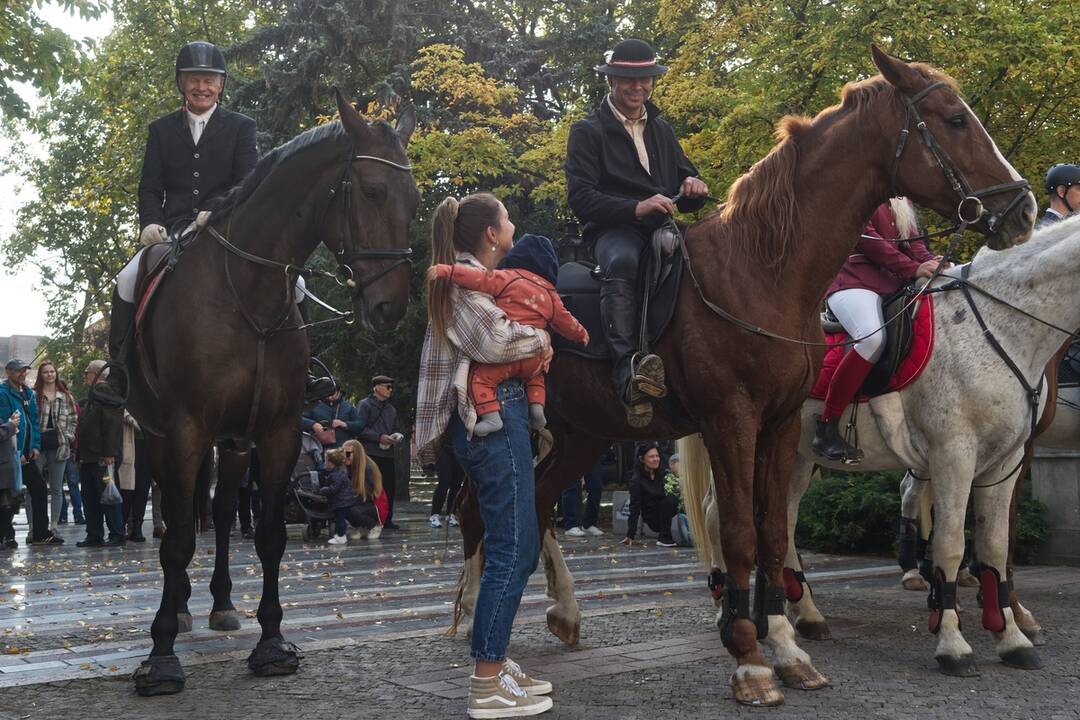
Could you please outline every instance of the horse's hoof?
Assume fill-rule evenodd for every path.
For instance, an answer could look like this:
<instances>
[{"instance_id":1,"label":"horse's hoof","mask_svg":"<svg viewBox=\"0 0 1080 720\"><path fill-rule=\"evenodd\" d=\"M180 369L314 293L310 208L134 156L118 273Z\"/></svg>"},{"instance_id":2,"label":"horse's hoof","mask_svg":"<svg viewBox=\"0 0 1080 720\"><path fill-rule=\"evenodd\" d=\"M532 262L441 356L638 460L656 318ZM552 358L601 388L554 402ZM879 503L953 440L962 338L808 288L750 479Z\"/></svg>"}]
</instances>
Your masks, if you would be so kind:
<instances>
[{"instance_id":1,"label":"horse's hoof","mask_svg":"<svg viewBox=\"0 0 1080 720\"><path fill-rule=\"evenodd\" d=\"M828 679L808 663L799 662L783 666L774 666L774 671L784 685L791 688L805 690L815 690L823 688L829 685Z\"/></svg>"},{"instance_id":2,"label":"horse's hoof","mask_svg":"<svg viewBox=\"0 0 1080 720\"><path fill-rule=\"evenodd\" d=\"M918 574L911 576L905 576L902 581L902 587L906 590L924 592L929 589L928 585L924 579Z\"/></svg>"},{"instance_id":3,"label":"horse's hoof","mask_svg":"<svg viewBox=\"0 0 1080 720\"><path fill-rule=\"evenodd\" d=\"M957 657L945 655L935 657L939 665L939 669L943 674L956 677L975 677L979 676L979 672L972 654Z\"/></svg>"},{"instance_id":4,"label":"horse's hoof","mask_svg":"<svg viewBox=\"0 0 1080 720\"><path fill-rule=\"evenodd\" d=\"M226 632L239 630L241 626L240 616L234 608L212 611L209 617L209 626L211 630Z\"/></svg>"},{"instance_id":5,"label":"horse's hoof","mask_svg":"<svg viewBox=\"0 0 1080 720\"><path fill-rule=\"evenodd\" d=\"M1028 670L1035 670L1043 668L1043 664L1037 651L1032 647L1019 647L1004 653L1000 656L1004 665L1009 667Z\"/></svg>"},{"instance_id":6,"label":"horse's hoof","mask_svg":"<svg viewBox=\"0 0 1080 720\"><path fill-rule=\"evenodd\" d=\"M768 667L746 665L739 668L730 678L730 682L736 701L742 704L754 706L776 706L784 703L784 696L777 687L774 680L772 671Z\"/></svg>"},{"instance_id":7,"label":"horse's hoof","mask_svg":"<svg viewBox=\"0 0 1080 720\"><path fill-rule=\"evenodd\" d=\"M247 660L249 669L256 675L261 676L289 675L295 673L299 666L301 657L296 646L284 640L279 636L260 641Z\"/></svg>"},{"instance_id":8,"label":"horse's hoof","mask_svg":"<svg viewBox=\"0 0 1080 720\"><path fill-rule=\"evenodd\" d=\"M180 662L176 654L166 656L152 656L147 660L143 661L133 675L136 691L141 696L153 696L179 693L184 689L186 678Z\"/></svg>"},{"instance_id":9,"label":"horse's hoof","mask_svg":"<svg viewBox=\"0 0 1080 720\"><path fill-rule=\"evenodd\" d=\"M979 581L967 568L963 568L958 571L956 582L959 587L979 587L980 585Z\"/></svg>"},{"instance_id":10,"label":"horse's hoof","mask_svg":"<svg viewBox=\"0 0 1080 720\"><path fill-rule=\"evenodd\" d=\"M191 613L177 613L177 633L187 633L192 631L193 625L193 619Z\"/></svg>"},{"instance_id":11,"label":"horse's hoof","mask_svg":"<svg viewBox=\"0 0 1080 720\"><path fill-rule=\"evenodd\" d=\"M548 630L565 644L569 646L574 646L578 644L580 637L581 616L579 612L572 617L568 617L564 614L560 614L557 610L557 606L553 606L546 611L547 623Z\"/></svg>"},{"instance_id":12,"label":"horse's hoof","mask_svg":"<svg viewBox=\"0 0 1080 720\"><path fill-rule=\"evenodd\" d=\"M1041 627L1037 626L1033 628L1028 628L1020 627L1021 632L1024 634L1033 645L1038 647L1046 645L1047 642L1045 634Z\"/></svg>"},{"instance_id":13,"label":"horse's hoof","mask_svg":"<svg viewBox=\"0 0 1080 720\"><path fill-rule=\"evenodd\" d=\"M831 632L826 622L822 621L809 621L797 620L794 627L803 638L811 640L827 640L831 639Z\"/></svg>"}]
</instances>

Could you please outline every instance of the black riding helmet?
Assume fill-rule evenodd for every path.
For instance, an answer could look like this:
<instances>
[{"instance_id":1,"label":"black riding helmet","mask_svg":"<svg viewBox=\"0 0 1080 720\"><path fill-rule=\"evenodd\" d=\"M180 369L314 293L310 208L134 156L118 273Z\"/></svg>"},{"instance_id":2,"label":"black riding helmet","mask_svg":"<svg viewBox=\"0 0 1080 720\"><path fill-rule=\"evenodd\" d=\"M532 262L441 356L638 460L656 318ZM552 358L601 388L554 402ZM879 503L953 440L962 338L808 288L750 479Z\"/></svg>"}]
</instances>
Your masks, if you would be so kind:
<instances>
[{"instance_id":1,"label":"black riding helmet","mask_svg":"<svg viewBox=\"0 0 1080 720\"><path fill-rule=\"evenodd\" d=\"M1075 184L1080 184L1080 166L1073 164L1056 164L1050 168L1046 175L1045 182L1045 187L1048 194L1054 194L1058 186L1064 186L1067 188Z\"/></svg>"},{"instance_id":2,"label":"black riding helmet","mask_svg":"<svg viewBox=\"0 0 1080 720\"><path fill-rule=\"evenodd\" d=\"M178 90L183 93L180 78L181 73L187 71L216 73L223 75L223 83L222 92L224 92L224 84L227 80L228 75L226 63L223 53L213 44L203 41L194 41L183 46L177 55L175 80Z\"/></svg>"}]
</instances>

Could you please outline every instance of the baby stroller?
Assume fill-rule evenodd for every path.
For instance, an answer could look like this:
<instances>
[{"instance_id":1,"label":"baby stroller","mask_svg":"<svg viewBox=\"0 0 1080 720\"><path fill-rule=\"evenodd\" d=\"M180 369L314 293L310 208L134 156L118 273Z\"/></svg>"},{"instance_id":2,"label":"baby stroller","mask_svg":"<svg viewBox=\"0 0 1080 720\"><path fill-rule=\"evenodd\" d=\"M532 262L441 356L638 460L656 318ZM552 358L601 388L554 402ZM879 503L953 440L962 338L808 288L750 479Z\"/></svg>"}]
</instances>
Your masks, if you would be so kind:
<instances>
[{"instance_id":1,"label":"baby stroller","mask_svg":"<svg viewBox=\"0 0 1080 720\"><path fill-rule=\"evenodd\" d=\"M301 450L289 483L289 507L286 514L287 522L301 522L305 524L303 538L308 541L317 540L335 516L326 497L319 493L320 483L319 470L323 465L324 458L322 445L310 434L302 433Z\"/></svg>"}]
</instances>

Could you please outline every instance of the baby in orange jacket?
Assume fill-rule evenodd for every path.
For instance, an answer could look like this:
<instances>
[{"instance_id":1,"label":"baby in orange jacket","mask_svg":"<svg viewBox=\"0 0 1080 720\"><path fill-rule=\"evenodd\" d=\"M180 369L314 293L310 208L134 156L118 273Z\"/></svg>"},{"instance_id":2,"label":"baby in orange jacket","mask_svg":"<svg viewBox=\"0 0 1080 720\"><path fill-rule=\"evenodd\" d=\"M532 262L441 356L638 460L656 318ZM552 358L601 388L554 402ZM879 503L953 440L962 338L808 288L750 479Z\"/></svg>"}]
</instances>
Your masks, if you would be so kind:
<instances>
[{"instance_id":1,"label":"baby in orange jacket","mask_svg":"<svg viewBox=\"0 0 1080 720\"><path fill-rule=\"evenodd\" d=\"M428 269L428 278L444 278L463 288L489 294L510 320L541 329L549 328L570 340L588 345L588 332L565 307L555 288L558 268L558 260L551 241L545 237L527 234L518 240L496 270L484 270L459 264L437 264ZM542 367L543 358L539 356L516 362L488 365L473 363L469 376L469 391L479 417L473 434L483 437L503 427L496 390L500 383L510 378L523 378L529 404L530 426L538 430L545 426L545 385Z\"/></svg>"}]
</instances>

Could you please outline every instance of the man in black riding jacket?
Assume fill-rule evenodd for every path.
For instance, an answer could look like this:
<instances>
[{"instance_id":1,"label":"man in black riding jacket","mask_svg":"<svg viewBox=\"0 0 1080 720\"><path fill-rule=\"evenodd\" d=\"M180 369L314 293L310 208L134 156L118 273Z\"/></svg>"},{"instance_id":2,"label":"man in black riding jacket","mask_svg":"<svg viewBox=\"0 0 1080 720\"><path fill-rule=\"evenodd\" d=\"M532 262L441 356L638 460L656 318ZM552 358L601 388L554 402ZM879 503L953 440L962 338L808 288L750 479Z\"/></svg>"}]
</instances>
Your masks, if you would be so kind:
<instances>
[{"instance_id":1,"label":"man in black riding jacket","mask_svg":"<svg viewBox=\"0 0 1080 720\"><path fill-rule=\"evenodd\" d=\"M255 121L246 115L226 109L218 103L229 76L224 55L215 45L201 40L186 44L178 53L175 68L175 83L184 100L181 108L150 123L138 191L140 242L145 247L164 241L170 233L181 229L192 221L200 211L211 207L211 201L224 195L247 176L258 160ZM113 300L108 349L112 360L122 362L120 351L134 321L137 262L133 261L119 274ZM322 398L334 390L333 380L308 378L308 398Z\"/></svg>"},{"instance_id":2,"label":"man in black riding jacket","mask_svg":"<svg viewBox=\"0 0 1080 720\"><path fill-rule=\"evenodd\" d=\"M1049 206L1036 225L1040 228L1060 221L1080 210L1080 166L1073 164L1056 164L1048 170L1045 180L1045 187L1049 197Z\"/></svg>"},{"instance_id":3,"label":"man in black riding jacket","mask_svg":"<svg viewBox=\"0 0 1080 720\"><path fill-rule=\"evenodd\" d=\"M602 271L601 314L613 362L616 391L627 407L627 420L634 427L645 427L652 419L652 399L666 395L663 363L655 354L638 352L637 317L641 304L638 292L640 259L654 231L678 210L689 213L701 209L709 191L691 162L686 158L670 125L660 117L660 110L649 101L655 78L668 70L657 62L653 49L642 40L628 39L619 42L595 70L606 76L610 92L592 114L574 124L570 130L565 167L570 208L584 224L584 240L595 243L595 257Z\"/></svg>"}]
</instances>

